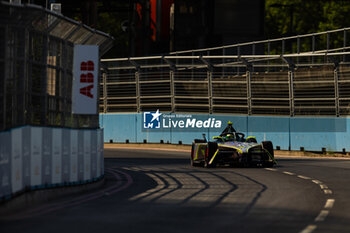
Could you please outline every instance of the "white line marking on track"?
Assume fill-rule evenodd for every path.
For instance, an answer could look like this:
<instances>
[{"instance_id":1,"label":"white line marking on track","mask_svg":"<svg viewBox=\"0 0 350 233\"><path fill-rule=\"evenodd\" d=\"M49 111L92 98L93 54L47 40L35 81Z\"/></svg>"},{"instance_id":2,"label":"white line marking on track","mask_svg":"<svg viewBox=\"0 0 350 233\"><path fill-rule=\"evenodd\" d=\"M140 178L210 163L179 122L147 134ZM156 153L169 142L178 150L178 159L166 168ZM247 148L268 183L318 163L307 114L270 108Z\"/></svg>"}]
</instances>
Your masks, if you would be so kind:
<instances>
[{"instance_id":1,"label":"white line marking on track","mask_svg":"<svg viewBox=\"0 0 350 233\"><path fill-rule=\"evenodd\" d=\"M313 183L318 184L322 184L322 182L318 180L312 180Z\"/></svg>"},{"instance_id":2,"label":"white line marking on track","mask_svg":"<svg viewBox=\"0 0 350 233\"><path fill-rule=\"evenodd\" d=\"M314 231L317 227L316 225L308 225L307 227L303 229L300 233L310 233Z\"/></svg>"},{"instance_id":3,"label":"white line marking on track","mask_svg":"<svg viewBox=\"0 0 350 233\"><path fill-rule=\"evenodd\" d=\"M295 173L291 173L291 172L284 171L283 173L289 175L295 175Z\"/></svg>"},{"instance_id":4,"label":"white line marking on track","mask_svg":"<svg viewBox=\"0 0 350 233\"><path fill-rule=\"evenodd\" d=\"M271 168L265 168L265 170L272 171L277 171L277 169Z\"/></svg>"},{"instance_id":5,"label":"white line marking on track","mask_svg":"<svg viewBox=\"0 0 350 233\"><path fill-rule=\"evenodd\" d=\"M301 175L296 176L299 178L308 180L312 178L304 176Z\"/></svg>"},{"instance_id":6,"label":"white line marking on track","mask_svg":"<svg viewBox=\"0 0 350 233\"><path fill-rule=\"evenodd\" d=\"M333 207L335 200L333 199L327 199L327 200L324 207L325 209L329 209Z\"/></svg>"},{"instance_id":7,"label":"white line marking on track","mask_svg":"<svg viewBox=\"0 0 350 233\"><path fill-rule=\"evenodd\" d=\"M318 216L316 217L315 221L317 222L324 221L327 216L328 216L329 212L329 210L322 210Z\"/></svg>"},{"instance_id":8,"label":"white line marking on track","mask_svg":"<svg viewBox=\"0 0 350 233\"><path fill-rule=\"evenodd\" d=\"M299 178L307 180L311 180L314 183L320 186L321 190L323 190L324 194L332 194L332 190L328 188L328 186L324 184L323 183L323 182L319 180L313 179L309 177L301 175L298 175L294 173L286 171L283 171L284 174L291 175L295 175ZM324 221L329 214L330 210L333 206L335 201L335 199L327 199L326 204L325 202L324 208L315 219L314 221L316 222L320 222ZM317 225L315 224L310 224L301 231L300 233L312 233L317 227ZM267 170L273 171L277 171L277 169L265 168Z\"/></svg>"},{"instance_id":9,"label":"white line marking on track","mask_svg":"<svg viewBox=\"0 0 350 233\"><path fill-rule=\"evenodd\" d=\"M324 189L323 192L324 190L324 194L332 194L332 190L328 189Z\"/></svg>"}]
</instances>

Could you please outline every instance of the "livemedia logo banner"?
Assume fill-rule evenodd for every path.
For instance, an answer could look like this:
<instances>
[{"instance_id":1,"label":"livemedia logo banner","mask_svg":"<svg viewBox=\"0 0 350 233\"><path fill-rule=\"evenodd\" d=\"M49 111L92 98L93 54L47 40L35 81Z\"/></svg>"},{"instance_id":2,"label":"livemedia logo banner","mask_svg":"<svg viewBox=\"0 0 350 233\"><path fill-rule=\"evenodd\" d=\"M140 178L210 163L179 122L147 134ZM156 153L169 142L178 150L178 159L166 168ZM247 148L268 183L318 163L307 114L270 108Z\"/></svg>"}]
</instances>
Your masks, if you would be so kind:
<instances>
[{"instance_id":1,"label":"livemedia logo banner","mask_svg":"<svg viewBox=\"0 0 350 233\"><path fill-rule=\"evenodd\" d=\"M183 114L177 113L173 114L169 113L162 113L158 110L154 112L143 112L143 131L152 130L165 130L170 129L173 131L180 131L184 132L189 131L189 132L206 129L221 129L222 125L222 121L218 120L213 117L208 117L207 115L199 116L195 116L191 114Z\"/></svg>"},{"instance_id":2,"label":"livemedia logo banner","mask_svg":"<svg viewBox=\"0 0 350 233\"><path fill-rule=\"evenodd\" d=\"M161 120L160 116L163 114L159 112L159 110L155 111L157 112L144 112L143 117L143 128L146 129L160 129L161 127Z\"/></svg>"}]
</instances>

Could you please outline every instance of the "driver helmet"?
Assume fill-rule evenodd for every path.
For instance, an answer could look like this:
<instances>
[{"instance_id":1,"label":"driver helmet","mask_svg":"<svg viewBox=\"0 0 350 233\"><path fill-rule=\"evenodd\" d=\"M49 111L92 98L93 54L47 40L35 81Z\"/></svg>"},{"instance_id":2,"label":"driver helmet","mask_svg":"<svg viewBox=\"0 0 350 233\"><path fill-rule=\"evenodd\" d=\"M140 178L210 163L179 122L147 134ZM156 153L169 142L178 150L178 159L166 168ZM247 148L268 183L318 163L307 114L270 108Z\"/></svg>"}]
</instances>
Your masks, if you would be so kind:
<instances>
[{"instance_id":1,"label":"driver helmet","mask_svg":"<svg viewBox=\"0 0 350 233\"><path fill-rule=\"evenodd\" d=\"M234 135L230 133L231 134L226 134L225 138L226 140L230 140L234 139Z\"/></svg>"}]
</instances>

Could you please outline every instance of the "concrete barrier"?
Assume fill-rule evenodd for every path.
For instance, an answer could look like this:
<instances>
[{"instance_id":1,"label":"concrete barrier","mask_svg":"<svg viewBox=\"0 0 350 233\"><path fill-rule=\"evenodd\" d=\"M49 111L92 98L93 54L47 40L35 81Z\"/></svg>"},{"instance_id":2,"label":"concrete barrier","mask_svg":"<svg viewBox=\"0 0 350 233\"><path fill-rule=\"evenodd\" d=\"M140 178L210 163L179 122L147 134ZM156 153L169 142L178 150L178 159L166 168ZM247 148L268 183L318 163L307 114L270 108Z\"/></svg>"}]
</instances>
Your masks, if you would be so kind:
<instances>
[{"instance_id":1,"label":"concrete barrier","mask_svg":"<svg viewBox=\"0 0 350 233\"><path fill-rule=\"evenodd\" d=\"M8 130L10 131L0 132L0 199L4 200L9 199L15 195L27 190L33 190L63 186L69 186L77 184L83 184L101 179L104 175L103 150L103 133L101 129L92 130L88 129L68 129L44 127L25 126Z\"/></svg>"}]
</instances>

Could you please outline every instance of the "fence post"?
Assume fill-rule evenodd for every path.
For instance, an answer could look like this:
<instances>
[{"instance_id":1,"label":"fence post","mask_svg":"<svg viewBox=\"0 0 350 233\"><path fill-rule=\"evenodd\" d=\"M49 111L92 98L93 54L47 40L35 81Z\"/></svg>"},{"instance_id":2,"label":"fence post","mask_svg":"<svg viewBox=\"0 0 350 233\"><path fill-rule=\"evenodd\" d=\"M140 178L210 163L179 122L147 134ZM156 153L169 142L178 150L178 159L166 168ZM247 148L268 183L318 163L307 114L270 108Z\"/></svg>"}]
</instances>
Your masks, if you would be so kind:
<instances>
[{"instance_id":1,"label":"fence post","mask_svg":"<svg viewBox=\"0 0 350 233\"><path fill-rule=\"evenodd\" d=\"M140 113L140 88L139 79L140 71L137 69L135 73L136 90L136 95L137 113Z\"/></svg>"},{"instance_id":2,"label":"fence post","mask_svg":"<svg viewBox=\"0 0 350 233\"><path fill-rule=\"evenodd\" d=\"M9 126L5 124L7 124L6 118L7 114L6 115L7 109L7 105L6 107L7 99L7 93L6 84L5 80L9 79L9 64L10 60L8 59L9 53L8 48L9 34L8 36L9 30L9 26L5 24L4 31L4 38L3 45L5 49L4 60L4 70L2 71L4 76L3 77L1 81L2 83L3 81L3 90L0 90L1 91L3 96L3 100L1 112L2 116L1 129L5 129L10 127Z\"/></svg>"},{"instance_id":3,"label":"fence post","mask_svg":"<svg viewBox=\"0 0 350 233\"><path fill-rule=\"evenodd\" d=\"M171 96L171 112L174 113L175 111L175 94L174 79L174 70L170 70L170 90L171 94L170 92Z\"/></svg>"},{"instance_id":4,"label":"fence post","mask_svg":"<svg viewBox=\"0 0 350 233\"><path fill-rule=\"evenodd\" d=\"M343 52L347 51L345 49L347 42L346 29L344 29L343 36L343 48L344 46ZM345 58L346 60L346 55L343 55L343 62L347 62L346 61Z\"/></svg>"},{"instance_id":5,"label":"fence post","mask_svg":"<svg viewBox=\"0 0 350 233\"><path fill-rule=\"evenodd\" d=\"M252 103L251 98L252 100L251 87L251 74L253 70L253 65L245 59L244 58L240 58L241 62L245 64L246 68L246 74L247 96L247 111L248 115L252 115Z\"/></svg>"},{"instance_id":6,"label":"fence post","mask_svg":"<svg viewBox=\"0 0 350 233\"><path fill-rule=\"evenodd\" d=\"M247 82L247 99L248 115L252 115L252 104L251 87L251 70L250 66L247 66L246 74Z\"/></svg>"},{"instance_id":7,"label":"fence post","mask_svg":"<svg viewBox=\"0 0 350 233\"><path fill-rule=\"evenodd\" d=\"M209 114L212 114L213 112L213 99L212 82L212 70L208 67L207 73L208 83L208 94L209 100L208 98L209 102Z\"/></svg>"},{"instance_id":8,"label":"fence post","mask_svg":"<svg viewBox=\"0 0 350 233\"><path fill-rule=\"evenodd\" d=\"M140 70L140 65L136 62L132 60L131 61L129 57L129 62L134 66L136 70L134 75L135 77L136 93L136 101L137 109L137 113L140 113L140 86L139 82Z\"/></svg>"},{"instance_id":9,"label":"fence post","mask_svg":"<svg viewBox=\"0 0 350 233\"><path fill-rule=\"evenodd\" d=\"M339 67L338 63L335 63L334 74L334 81L335 97L336 114L336 115L338 118L340 114L339 103L339 81L338 83L339 77Z\"/></svg>"},{"instance_id":10,"label":"fence post","mask_svg":"<svg viewBox=\"0 0 350 233\"><path fill-rule=\"evenodd\" d=\"M294 98L294 84L295 66L294 62L290 59L282 56L283 57L281 57L284 62L288 64L288 75L289 93L289 100L290 112L290 116L293 117L295 113Z\"/></svg>"},{"instance_id":11,"label":"fence post","mask_svg":"<svg viewBox=\"0 0 350 233\"><path fill-rule=\"evenodd\" d=\"M288 74L289 80L289 94L290 110L290 116L293 117L295 113L294 98L294 68L293 66L289 66Z\"/></svg>"},{"instance_id":12,"label":"fence post","mask_svg":"<svg viewBox=\"0 0 350 233\"><path fill-rule=\"evenodd\" d=\"M209 114L212 114L213 110L213 97L212 84L212 80L213 66L210 62L206 60L201 57L200 59L207 67L207 74L208 90L208 94L209 110Z\"/></svg>"},{"instance_id":13,"label":"fence post","mask_svg":"<svg viewBox=\"0 0 350 233\"><path fill-rule=\"evenodd\" d=\"M48 104L47 85L47 69L48 67L47 60L49 45L48 35L44 33L43 38L43 42L42 47L43 45L42 61L41 61L44 65L45 63L45 68L41 76L41 86L42 84L41 91L41 95L44 96L43 100L44 102L41 107L41 111L40 122L41 125L48 125L47 119L48 109Z\"/></svg>"}]
</instances>

